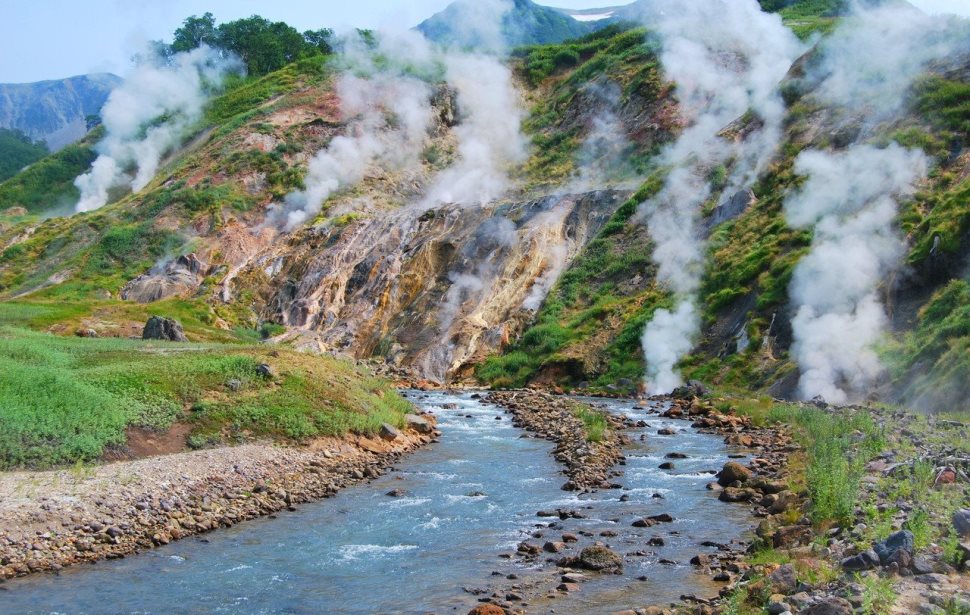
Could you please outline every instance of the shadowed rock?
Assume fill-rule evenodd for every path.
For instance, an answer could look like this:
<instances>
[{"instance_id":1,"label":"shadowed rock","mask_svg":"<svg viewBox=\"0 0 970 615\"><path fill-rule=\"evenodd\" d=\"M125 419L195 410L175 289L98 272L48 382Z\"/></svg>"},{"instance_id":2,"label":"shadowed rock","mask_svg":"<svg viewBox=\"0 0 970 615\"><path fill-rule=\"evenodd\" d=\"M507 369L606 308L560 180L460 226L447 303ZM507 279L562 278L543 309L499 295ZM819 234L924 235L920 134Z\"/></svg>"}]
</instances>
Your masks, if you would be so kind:
<instances>
[{"instance_id":1,"label":"shadowed rock","mask_svg":"<svg viewBox=\"0 0 970 615\"><path fill-rule=\"evenodd\" d=\"M187 342L188 340L180 323L174 319L157 316L152 316L145 325L142 335L142 339L149 340L161 340L177 342Z\"/></svg>"}]
</instances>

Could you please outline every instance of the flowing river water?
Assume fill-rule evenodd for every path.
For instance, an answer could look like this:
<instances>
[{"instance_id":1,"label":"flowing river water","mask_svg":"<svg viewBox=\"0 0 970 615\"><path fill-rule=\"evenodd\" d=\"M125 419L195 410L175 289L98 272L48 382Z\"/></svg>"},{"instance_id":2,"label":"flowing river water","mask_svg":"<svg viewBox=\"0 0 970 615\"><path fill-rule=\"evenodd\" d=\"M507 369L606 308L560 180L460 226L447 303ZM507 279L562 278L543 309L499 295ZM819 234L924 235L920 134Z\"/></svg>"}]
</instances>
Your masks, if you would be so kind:
<instances>
[{"instance_id":1,"label":"flowing river water","mask_svg":"<svg viewBox=\"0 0 970 615\"><path fill-rule=\"evenodd\" d=\"M443 434L439 441L411 455L385 476L297 510L177 542L134 557L69 568L57 575L38 575L5 583L0 592L0 612L21 614L314 613L466 613L477 601L467 590L524 583L545 574L515 559L502 558L526 538L540 545L546 540L558 540L562 531L599 533L610 529L619 535L601 539L626 558L624 575L591 575L578 592L549 598L546 591L528 605L529 613L607 613L624 608L675 601L683 594L715 595L718 587L687 563L693 555L714 551L704 541L726 543L739 538L750 522L744 507L722 504L705 486L731 453L718 436L697 433L685 422L662 418L626 401L594 401L648 425L628 432L635 443L627 447L622 488L581 495L559 490L565 479L551 454L553 445L545 440L525 437L499 408L485 404L471 394L408 393L416 404L436 415ZM645 529L630 527L634 519L668 512L676 521ZM561 520L536 517L537 510L574 509L586 518ZM657 468L670 452L684 453L671 471ZM662 536L664 546L647 547L648 538ZM677 428L677 435L658 436L658 428ZM391 489L406 489L405 497L386 496ZM554 521L563 528L543 527ZM504 580L513 573L519 581Z\"/></svg>"}]
</instances>

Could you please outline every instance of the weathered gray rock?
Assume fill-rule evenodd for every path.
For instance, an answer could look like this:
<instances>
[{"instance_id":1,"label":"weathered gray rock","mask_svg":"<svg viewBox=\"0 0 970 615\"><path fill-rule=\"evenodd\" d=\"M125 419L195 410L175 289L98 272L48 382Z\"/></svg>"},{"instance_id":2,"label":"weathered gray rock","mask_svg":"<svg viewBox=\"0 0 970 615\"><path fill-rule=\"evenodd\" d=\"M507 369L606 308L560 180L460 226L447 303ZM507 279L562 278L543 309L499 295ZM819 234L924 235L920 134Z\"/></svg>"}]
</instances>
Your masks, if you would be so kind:
<instances>
[{"instance_id":1,"label":"weathered gray rock","mask_svg":"<svg viewBox=\"0 0 970 615\"><path fill-rule=\"evenodd\" d=\"M271 365L263 363L263 364L258 365L256 371L258 376L269 379L275 378L277 374L273 367Z\"/></svg>"},{"instance_id":2,"label":"weathered gray rock","mask_svg":"<svg viewBox=\"0 0 970 615\"><path fill-rule=\"evenodd\" d=\"M177 320L159 316L152 316L147 322L143 330L142 339L149 340L161 340L177 342L187 342L188 340L184 333L182 326Z\"/></svg>"},{"instance_id":3,"label":"weathered gray rock","mask_svg":"<svg viewBox=\"0 0 970 615\"><path fill-rule=\"evenodd\" d=\"M953 526L959 536L965 538L970 538L970 509L960 509L955 512L953 516Z\"/></svg>"},{"instance_id":4,"label":"weathered gray rock","mask_svg":"<svg viewBox=\"0 0 970 615\"><path fill-rule=\"evenodd\" d=\"M774 592L787 595L795 592L797 588L797 578L796 573L792 564L786 564L781 566L769 575L768 580Z\"/></svg>"},{"instance_id":5,"label":"weathered gray rock","mask_svg":"<svg viewBox=\"0 0 970 615\"><path fill-rule=\"evenodd\" d=\"M837 597L826 597L800 611L800 615L853 615L853 608L850 602L843 598Z\"/></svg>"},{"instance_id":6,"label":"weathered gray rock","mask_svg":"<svg viewBox=\"0 0 970 615\"><path fill-rule=\"evenodd\" d=\"M395 427L387 423L383 423L380 428L379 434L382 439L389 441L395 440L401 436L401 432Z\"/></svg>"},{"instance_id":7,"label":"weathered gray rock","mask_svg":"<svg viewBox=\"0 0 970 615\"><path fill-rule=\"evenodd\" d=\"M902 551L906 553L911 561L914 548L914 536L909 530L903 530L890 535L886 540L875 543L873 549L878 556L882 565L887 565L893 561L897 556L897 552Z\"/></svg>"},{"instance_id":8,"label":"weathered gray rock","mask_svg":"<svg viewBox=\"0 0 970 615\"><path fill-rule=\"evenodd\" d=\"M854 556L848 557L842 560L841 565L844 570L853 572L870 570L878 566L880 562L878 555L874 551L870 549Z\"/></svg>"},{"instance_id":9,"label":"weathered gray rock","mask_svg":"<svg viewBox=\"0 0 970 615\"><path fill-rule=\"evenodd\" d=\"M408 428L412 429L417 432L423 434L431 434L433 431L433 427L429 421L422 417L412 414L407 414L405 418Z\"/></svg>"}]
</instances>

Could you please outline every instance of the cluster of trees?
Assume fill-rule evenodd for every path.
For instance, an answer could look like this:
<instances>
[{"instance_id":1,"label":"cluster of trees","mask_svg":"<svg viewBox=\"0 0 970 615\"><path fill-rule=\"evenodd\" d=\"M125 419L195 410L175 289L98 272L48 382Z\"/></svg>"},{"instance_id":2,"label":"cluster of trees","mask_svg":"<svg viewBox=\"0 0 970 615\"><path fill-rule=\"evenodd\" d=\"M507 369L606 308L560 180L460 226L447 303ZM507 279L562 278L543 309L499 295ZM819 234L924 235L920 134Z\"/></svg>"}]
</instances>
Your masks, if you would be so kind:
<instances>
[{"instance_id":1,"label":"cluster of trees","mask_svg":"<svg viewBox=\"0 0 970 615\"><path fill-rule=\"evenodd\" d=\"M208 12L201 16L191 16L184 21L182 26L175 31L173 42L161 49L162 53L171 54L192 50L204 44L236 54L245 62L249 75L263 75L277 70L294 61L315 55L332 53L333 31L329 29L309 30L302 33L284 22L272 22L257 15L217 25L213 14Z\"/></svg>"},{"instance_id":2,"label":"cluster of trees","mask_svg":"<svg viewBox=\"0 0 970 615\"><path fill-rule=\"evenodd\" d=\"M33 141L29 136L18 130L0 128L0 182L12 177L25 167L49 154L46 144L42 141Z\"/></svg>"}]
</instances>

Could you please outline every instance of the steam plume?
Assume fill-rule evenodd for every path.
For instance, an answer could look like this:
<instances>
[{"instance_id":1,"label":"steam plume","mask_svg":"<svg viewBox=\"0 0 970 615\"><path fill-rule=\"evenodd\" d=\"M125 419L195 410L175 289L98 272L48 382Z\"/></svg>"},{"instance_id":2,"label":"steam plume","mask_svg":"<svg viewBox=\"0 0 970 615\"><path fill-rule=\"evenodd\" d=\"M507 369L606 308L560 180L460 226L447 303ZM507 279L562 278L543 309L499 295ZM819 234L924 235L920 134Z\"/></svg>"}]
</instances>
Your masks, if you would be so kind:
<instances>
[{"instance_id":1,"label":"steam plume","mask_svg":"<svg viewBox=\"0 0 970 615\"><path fill-rule=\"evenodd\" d=\"M453 54L446 58L446 79L457 91L461 122L455 130L459 142L458 149L459 160L434 180L423 203L425 209L445 203L465 205L483 205L501 196L509 186L508 167L525 159L526 143L521 131L522 111L518 93L514 86L511 71L492 56Z\"/></svg>"},{"instance_id":2,"label":"steam plume","mask_svg":"<svg viewBox=\"0 0 970 615\"><path fill-rule=\"evenodd\" d=\"M78 177L74 182L81 194L75 210L82 212L100 208L107 203L110 189L128 184L133 191L141 190L153 178L164 155L182 143L188 132L201 118L207 98L229 72L241 70L241 63L235 59L228 59L209 47L203 46L191 51L177 54L165 63L161 60L141 64L125 82L111 93L102 111L106 137L96 148L99 154L90 171Z\"/></svg>"},{"instance_id":3,"label":"steam plume","mask_svg":"<svg viewBox=\"0 0 970 615\"><path fill-rule=\"evenodd\" d=\"M799 393L804 399L819 396L837 404L861 397L883 371L873 347L885 331L887 319L878 291L881 281L898 265L904 247L895 230L896 200L911 195L915 183L927 173L928 160L921 151L905 149L896 144L884 149L857 143L843 152L805 151L796 159L795 171L809 178L801 188L786 199L785 214L791 226L815 229L811 252L796 267L789 292L796 312L792 323L794 336L793 354L801 370ZM821 57L812 76L818 84L814 95L822 102L850 113L847 121L856 123L858 143L871 136L879 123L894 118L903 108L909 86L930 62L968 49L965 27L948 18L931 18L909 7L891 6L858 11L821 46Z\"/></svg>"},{"instance_id":4,"label":"steam plume","mask_svg":"<svg viewBox=\"0 0 970 615\"><path fill-rule=\"evenodd\" d=\"M659 309L647 326L642 339L647 366L646 385L652 393L667 393L682 382L674 366L691 349L699 324L694 295L699 287L703 269L704 247L696 225L700 207L713 193L708 178L715 167L733 162L727 185L738 188L748 186L774 151L780 138L784 107L776 89L800 51L799 43L777 16L763 13L755 0L658 0L644 6L645 23L659 34L662 44L661 59L667 76L677 83L677 94L685 127L679 138L662 154L662 164L670 168L662 191L641 205L639 213L655 246L653 258L658 267L658 281L673 290L676 304L675 310ZM720 134L723 128L750 110L760 119L761 127L740 138L730 139Z\"/></svg>"}]
</instances>

